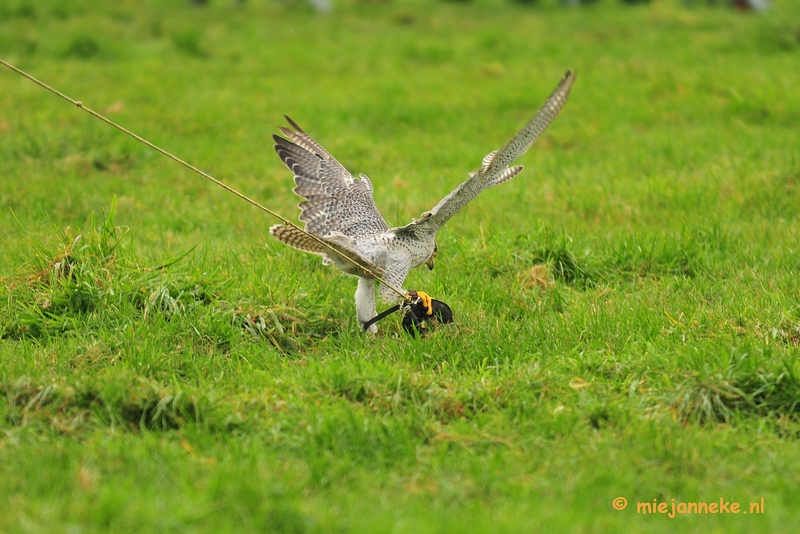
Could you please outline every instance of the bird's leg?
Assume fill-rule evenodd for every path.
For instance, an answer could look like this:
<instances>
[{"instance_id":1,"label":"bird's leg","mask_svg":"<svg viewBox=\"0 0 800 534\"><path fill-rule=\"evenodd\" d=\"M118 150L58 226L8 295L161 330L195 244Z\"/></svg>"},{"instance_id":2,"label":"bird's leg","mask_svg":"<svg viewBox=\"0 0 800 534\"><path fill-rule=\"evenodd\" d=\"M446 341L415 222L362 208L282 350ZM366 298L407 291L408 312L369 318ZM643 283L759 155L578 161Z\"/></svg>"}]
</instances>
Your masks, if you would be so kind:
<instances>
[{"instance_id":1,"label":"bird's leg","mask_svg":"<svg viewBox=\"0 0 800 534\"><path fill-rule=\"evenodd\" d=\"M357 318L360 325L362 326L377 315L376 307L375 284L374 279L359 277L357 289L355 295ZM368 329L372 334L377 334L377 326L373 324Z\"/></svg>"},{"instance_id":2,"label":"bird's leg","mask_svg":"<svg viewBox=\"0 0 800 534\"><path fill-rule=\"evenodd\" d=\"M429 316L433 315L432 301L432 297L426 293L421 291L415 291L407 291L406 295L412 299L419 298L422 304L426 310L426 314Z\"/></svg>"}]
</instances>

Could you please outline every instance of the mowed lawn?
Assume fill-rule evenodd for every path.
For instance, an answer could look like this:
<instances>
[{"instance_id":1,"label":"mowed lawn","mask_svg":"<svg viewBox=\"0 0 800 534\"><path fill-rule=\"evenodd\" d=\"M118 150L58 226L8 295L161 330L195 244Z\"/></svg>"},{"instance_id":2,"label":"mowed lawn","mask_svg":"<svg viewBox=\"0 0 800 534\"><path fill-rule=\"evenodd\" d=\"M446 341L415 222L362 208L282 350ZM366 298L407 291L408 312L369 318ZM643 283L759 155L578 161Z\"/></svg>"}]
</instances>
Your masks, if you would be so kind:
<instances>
[{"instance_id":1,"label":"mowed lawn","mask_svg":"<svg viewBox=\"0 0 800 534\"><path fill-rule=\"evenodd\" d=\"M519 161L528 167L517 179L482 194L440 232L436 269L411 272L405 288L423 290L452 305L457 322L418 340L403 334L397 314L382 321L377 338L359 332L353 302L355 280L269 237L270 217L7 69L0 73L0 532L365 532L791 532L800 530L800 14L796 1L779 1L766 15L666 0L633 6L606 0L570 9L553 0L519 4L502 0L335 2L331 13L318 14L305 2L211 0L204 8L182 1L1 1L0 56L290 218L298 215L290 174L274 154L271 137L290 115L354 173L366 172L375 184L375 201L390 225L404 224L433 206L532 117L569 66L579 73L569 103L537 144ZM683 503L721 504L721 513L671 514Z\"/></svg>"}]
</instances>

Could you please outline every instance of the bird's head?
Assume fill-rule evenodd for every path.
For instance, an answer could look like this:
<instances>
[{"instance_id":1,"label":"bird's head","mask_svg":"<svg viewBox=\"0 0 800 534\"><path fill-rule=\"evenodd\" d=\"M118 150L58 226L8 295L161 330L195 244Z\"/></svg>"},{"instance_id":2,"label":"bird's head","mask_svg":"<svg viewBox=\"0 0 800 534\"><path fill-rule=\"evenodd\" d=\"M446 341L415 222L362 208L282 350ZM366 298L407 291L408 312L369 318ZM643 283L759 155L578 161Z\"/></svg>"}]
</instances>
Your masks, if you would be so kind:
<instances>
[{"instance_id":1,"label":"bird's head","mask_svg":"<svg viewBox=\"0 0 800 534\"><path fill-rule=\"evenodd\" d=\"M430 269L428 270L433 270L434 266L434 260L437 254L438 250L438 244L434 243L434 249L431 255L427 261L426 260L425 265Z\"/></svg>"}]
</instances>

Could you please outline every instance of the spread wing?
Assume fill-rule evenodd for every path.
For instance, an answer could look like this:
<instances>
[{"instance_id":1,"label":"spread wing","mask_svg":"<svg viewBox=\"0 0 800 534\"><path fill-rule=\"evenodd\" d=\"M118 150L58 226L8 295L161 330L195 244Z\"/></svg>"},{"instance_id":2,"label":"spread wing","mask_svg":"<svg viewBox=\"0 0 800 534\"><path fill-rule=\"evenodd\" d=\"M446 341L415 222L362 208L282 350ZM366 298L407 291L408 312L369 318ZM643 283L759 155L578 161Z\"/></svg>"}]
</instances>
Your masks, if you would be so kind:
<instances>
[{"instance_id":1,"label":"spread wing","mask_svg":"<svg viewBox=\"0 0 800 534\"><path fill-rule=\"evenodd\" d=\"M425 225L436 231L467 204L486 189L500 184L511 179L523 170L522 166L507 166L527 151L558 114L566 102L576 75L569 69L561 82L534 117L502 148L487 155L484 159L481 168L477 171L470 173L470 177L445 197L431 210L423 214L421 219L398 229L396 231L412 230L414 226Z\"/></svg>"},{"instance_id":2,"label":"spread wing","mask_svg":"<svg viewBox=\"0 0 800 534\"><path fill-rule=\"evenodd\" d=\"M285 165L293 172L296 185L293 191L305 200L298 205L301 210L300 220L306 223L306 231L321 237L338 233L348 237L356 238L386 232L388 226L376 208L372 194L372 183L363 173L359 179L355 178L320 145L288 117L285 117L292 128L280 128L281 133L289 139L274 135L275 150Z\"/></svg>"}]
</instances>

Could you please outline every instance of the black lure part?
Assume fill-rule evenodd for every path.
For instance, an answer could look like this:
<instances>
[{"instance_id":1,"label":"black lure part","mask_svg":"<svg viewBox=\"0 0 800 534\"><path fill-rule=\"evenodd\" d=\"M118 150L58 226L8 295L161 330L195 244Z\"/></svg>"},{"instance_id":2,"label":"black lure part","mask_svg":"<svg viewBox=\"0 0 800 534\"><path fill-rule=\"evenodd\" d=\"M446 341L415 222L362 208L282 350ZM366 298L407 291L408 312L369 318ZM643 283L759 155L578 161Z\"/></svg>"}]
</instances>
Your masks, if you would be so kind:
<instances>
[{"instance_id":1,"label":"black lure part","mask_svg":"<svg viewBox=\"0 0 800 534\"><path fill-rule=\"evenodd\" d=\"M432 315L427 315L427 310L420 300L417 299L410 304L407 312L402 321L402 325L405 331L414 337L423 336L427 333L428 328L426 322L432 320L444 324L448 324L453 322L453 315L452 310L448 304L436 299L431 299Z\"/></svg>"}]
</instances>

